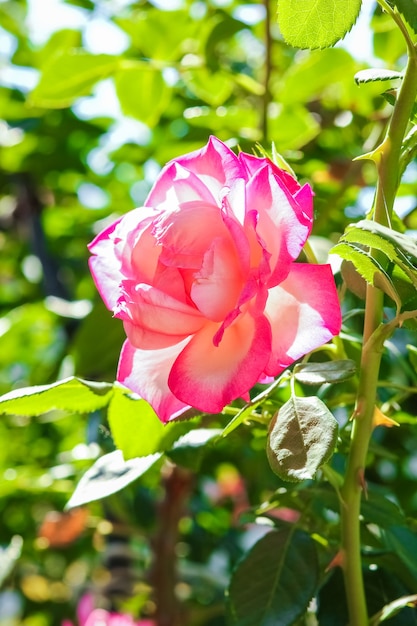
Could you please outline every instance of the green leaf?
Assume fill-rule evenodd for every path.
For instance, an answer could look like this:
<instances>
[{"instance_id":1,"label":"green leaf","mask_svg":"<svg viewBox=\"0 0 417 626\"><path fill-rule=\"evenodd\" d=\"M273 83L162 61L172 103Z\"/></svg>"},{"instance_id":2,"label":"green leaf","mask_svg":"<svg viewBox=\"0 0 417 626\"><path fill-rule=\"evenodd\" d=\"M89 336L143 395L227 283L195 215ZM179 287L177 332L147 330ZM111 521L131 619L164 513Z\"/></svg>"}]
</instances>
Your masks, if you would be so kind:
<instances>
[{"instance_id":1,"label":"green leaf","mask_svg":"<svg viewBox=\"0 0 417 626\"><path fill-rule=\"evenodd\" d=\"M382 528L387 528L394 525L406 524L405 517L398 505L388 499L385 495L380 493L371 487L368 492L367 498L361 500L361 514L365 523L369 524L370 523L378 525Z\"/></svg>"},{"instance_id":2,"label":"green leaf","mask_svg":"<svg viewBox=\"0 0 417 626\"><path fill-rule=\"evenodd\" d=\"M117 73L115 77L115 84L116 90L123 112L127 115L135 118L146 124L150 127L154 127L158 122L162 114L166 109L170 100L171 94L171 90L164 81L160 70L152 68L148 64L136 67L128 67L124 68Z\"/></svg>"},{"instance_id":3,"label":"green leaf","mask_svg":"<svg viewBox=\"0 0 417 626\"><path fill-rule=\"evenodd\" d=\"M221 429L216 429L201 428L194 429L179 438L174 444L172 448L168 453L174 462L194 471L198 470L200 466L206 446L220 436L222 432Z\"/></svg>"},{"instance_id":4,"label":"green leaf","mask_svg":"<svg viewBox=\"0 0 417 626\"><path fill-rule=\"evenodd\" d=\"M337 440L338 426L334 417L323 402L315 396L303 398L293 396L280 409L271 422L267 447L267 456L272 469L282 480L297 482L312 478L319 467L328 461L333 453Z\"/></svg>"},{"instance_id":5,"label":"green leaf","mask_svg":"<svg viewBox=\"0 0 417 626\"><path fill-rule=\"evenodd\" d=\"M77 486L72 496L66 506L66 508L73 508L108 496L119 491L142 475L161 458L161 454L155 454L137 459L133 459L125 461L121 450L116 450L99 458L89 470L83 476Z\"/></svg>"},{"instance_id":6,"label":"green leaf","mask_svg":"<svg viewBox=\"0 0 417 626\"><path fill-rule=\"evenodd\" d=\"M64 51L59 55L53 56L50 62L44 68L39 83L31 93L29 99L29 103L35 106L55 108L69 107L78 97L88 95L93 85L100 80L106 78L116 71L121 62L117 57L103 54L93 55L77 49Z\"/></svg>"},{"instance_id":7,"label":"green leaf","mask_svg":"<svg viewBox=\"0 0 417 626\"><path fill-rule=\"evenodd\" d=\"M361 0L278 0L278 22L283 36L287 43L295 47L313 49L330 47L345 36L355 23L361 9Z\"/></svg>"},{"instance_id":8,"label":"green leaf","mask_svg":"<svg viewBox=\"0 0 417 626\"><path fill-rule=\"evenodd\" d=\"M381 68L375 69L368 69L362 70L356 73L354 77L355 81L358 85L371 82L392 80L397 79L403 79L403 73L401 72L389 70Z\"/></svg>"},{"instance_id":9,"label":"green leaf","mask_svg":"<svg viewBox=\"0 0 417 626\"><path fill-rule=\"evenodd\" d=\"M417 126L413 125L403 142L401 151L399 179L401 179L404 172L409 163L415 158L417 151ZM416 122L416 115L414 111L413 115L413 119L414 125Z\"/></svg>"},{"instance_id":10,"label":"green leaf","mask_svg":"<svg viewBox=\"0 0 417 626\"><path fill-rule=\"evenodd\" d=\"M229 97L233 90L234 81L231 75L221 71L212 72L204 67L197 67L183 72L182 77L189 90L196 96L213 107L217 107L223 104Z\"/></svg>"},{"instance_id":11,"label":"green leaf","mask_svg":"<svg viewBox=\"0 0 417 626\"><path fill-rule=\"evenodd\" d=\"M230 617L230 623L234 626L265 626L269 625L290 626L305 612L318 584L318 573L317 556L315 544L308 534L299 530L288 529L278 532L274 531L266 534L242 559L234 572L228 592L228 610Z\"/></svg>"},{"instance_id":12,"label":"green leaf","mask_svg":"<svg viewBox=\"0 0 417 626\"><path fill-rule=\"evenodd\" d=\"M355 225L348 227L343 237L350 237L350 235L356 228L369 234L365 244L379 249L389 256L390 260L398 260L398 248L402 251L408 261L410 267L417 267L417 242L408 235L379 224L371 220L362 220ZM385 240L386 244L381 243L381 239ZM372 235L378 235L379 237L372 237ZM352 236L356 237L357 233ZM392 244L388 248L388 244Z\"/></svg>"},{"instance_id":13,"label":"green leaf","mask_svg":"<svg viewBox=\"0 0 417 626\"><path fill-rule=\"evenodd\" d=\"M153 409L146 401L140 398L122 386L116 385L114 389L114 393L108 408L108 421L115 444L123 453L125 459L130 459L168 450L172 448L177 440L196 427L196 420L175 421L164 424L160 421Z\"/></svg>"},{"instance_id":14,"label":"green leaf","mask_svg":"<svg viewBox=\"0 0 417 626\"><path fill-rule=\"evenodd\" d=\"M271 133L274 137L277 150L281 152L288 150L295 150L299 149L314 139L320 132L320 126L316 119L306 107L292 104L288 106L278 107L278 111L269 117L269 122Z\"/></svg>"},{"instance_id":15,"label":"green leaf","mask_svg":"<svg viewBox=\"0 0 417 626\"><path fill-rule=\"evenodd\" d=\"M0 413L11 415L18 415L37 416L55 409L78 413L89 413L104 407L108 404L113 394L113 386L109 383L97 383L72 377L49 385L36 386L18 389L8 393L0 397Z\"/></svg>"},{"instance_id":16,"label":"green leaf","mask_svg":"<svg viewBox=\"0 0 417 626\"><path fill-rule=\"evenodd\" d=\"M356 369L356 365L353 360L347 359L346 360L330 361L323 363L318 363L310 362L297 364L294 369L294 375L299 382L309 385L318 385L326 383L334 383L341 382L350 378L355 374Z\"/></svg>"},{"instance_id":17,"label":"green leaf","mask_svg":"<svg viewBox=\"0 0 417 626\"><path fill-rule=\"evenodd\" d=\"M397 526L391 526L385 530L385 538L388 549L396 555L415 577L417 574L417 538L415 533L403 526L395 525Z\"/></svg>"},{"instance_id":18,"label":"green leaf","mask_svg":"<svg viewBox=\"0 0 417 626\"><path fill-rule=\"evenodd\" d=\"M382 266L376 259L363 249L358 247L352 243L348 242L344 242L345 237L343 236L340 241L330 252L338 255L342 258L352 263L359 274L363 278L370 284L384 291L395 303L398 311L401 307L401 300L392 280Z\"/></svg>"},{"instance_id":19,"label":"green leaf","mask_svg":"<svg viewBox=\"0 0 417 626\"><path fill-rule=\"evenodd\" d=\"M256 406L251 404L244 406L230 421L223 430L222 435L224 437L228 436L232 432L241 424L246 420L250 419L251 414L255 410Z\"/></svg>"},{"instance_id":20,"label":"green leaf","mask_svg":"<svg viewBox=\"0 0 417 626\"><path fill-rule=\"evenodd\" d=\"M345 241L355 249L356 244L378 250L386 256L389 262L394 262L405 274L416 289L417 287L417 243L410 236L396 231L390 228L377 224L370 220L363 220L354 225L348 227L340 240L342 247ZM379 265L379 272L373 282L371 283L382 289L399 305L398 296L394 280L388 276L383 268ZM338 246L332 249L340 254L340 250L337 250ZM365 275L361 274L365 279L369 282ZM374 265L377 261L373 259ZM354 262L352 257L351 261Z\"/></svg>"},{"instance_id":21,"label":"green leaf","mask_svg":"<svg viewBox=\"0 0 417 626\"><path fill-rule=\"evenodd\" d=\"M148 402L135 396L122 387L115 387L114 394L108 408L108 421L115 444L123 453L125 459L147 456L158 451L160 442L164 432L164 426Z\"/></svg>"},{"instance_id":22,"label":"green leaf","mask_svg":"<svg viewBox=\"0 0 417 626\"><path fill-rule=\"evenodd\" d=\"M411 27L416 34L417 32L417 0L394 0L394 3L398 10L403 16L407 22Z\"/></svg>"}]
</instances>

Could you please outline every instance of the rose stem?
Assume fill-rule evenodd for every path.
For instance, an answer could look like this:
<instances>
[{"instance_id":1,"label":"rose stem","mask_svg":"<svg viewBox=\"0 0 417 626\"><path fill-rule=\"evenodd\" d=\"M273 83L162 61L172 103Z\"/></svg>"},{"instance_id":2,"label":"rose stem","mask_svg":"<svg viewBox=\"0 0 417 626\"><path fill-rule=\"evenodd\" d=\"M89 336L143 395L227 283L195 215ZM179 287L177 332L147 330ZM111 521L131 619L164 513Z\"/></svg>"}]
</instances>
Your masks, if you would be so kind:
<instances>
[{"instance_id":1,"label":"rose stem","mask_svg":"<svg viewBox=\"0 0 417 626\"><path fill-rule=\"evenodd\" d=\"M373 416L376 399L380 365L384 340L388 337L382 326L383 314L383 292L368 284L366 298L363 345L360 368L358 390L351 434L351 443L344 483L341 492L341 520L343 567L350 626L367 626L368 618L362 570L360 534L360 505L363 488L367 452L373 428ZM375 222L389 226L395 197L399 183L399 167L401 148L417 93L417 52L399 16L383 0L379 0L382 7L390 13L400 28L406 40L409 56L407 67L385 138L373 156L377 166L378 179L377 183L373 218Z\"/></svg>"}]
</instances>

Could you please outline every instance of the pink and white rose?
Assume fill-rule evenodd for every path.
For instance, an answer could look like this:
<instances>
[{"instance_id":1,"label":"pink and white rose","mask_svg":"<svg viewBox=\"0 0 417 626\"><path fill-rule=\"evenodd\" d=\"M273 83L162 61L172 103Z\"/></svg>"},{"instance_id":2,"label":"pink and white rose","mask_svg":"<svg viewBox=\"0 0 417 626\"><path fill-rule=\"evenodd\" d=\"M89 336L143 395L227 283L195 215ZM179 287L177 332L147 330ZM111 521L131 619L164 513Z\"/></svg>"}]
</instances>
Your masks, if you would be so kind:
<instances>
[{"instance_id":1,"label":"pink and white rose","mask_svg":"<svg viewBox=\"0 0 417 626\"><path fill-rule=\"evenodd\" d=\"M90 268L98 289L106 305L123 323L127 337L119 361L118 380L150 403L162 421L172 420L190 407L214 414L236 398L248 399L248 393L255 383L273 378L302 356L330 340L340 330L341 313L330 265L313 265L295 262L311 231L313 214L312 191L309 185L300 186L294 178L268 160L240 152L237 156L217 138L212 137L204 148L173 160L162 170L143 207L135 209L104 230L90 245Z\"/></svg>"}]
</instances>

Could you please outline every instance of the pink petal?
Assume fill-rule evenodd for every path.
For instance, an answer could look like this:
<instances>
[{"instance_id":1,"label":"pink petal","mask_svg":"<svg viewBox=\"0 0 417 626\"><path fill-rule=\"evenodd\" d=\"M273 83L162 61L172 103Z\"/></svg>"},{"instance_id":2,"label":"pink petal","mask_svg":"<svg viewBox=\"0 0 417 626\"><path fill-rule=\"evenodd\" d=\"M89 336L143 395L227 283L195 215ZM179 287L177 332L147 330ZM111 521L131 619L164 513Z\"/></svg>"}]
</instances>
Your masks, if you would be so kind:
<instances>
[{"instance_id":1,"label":"pink petal","mask_svg":"<svg viewBox=\"0 0 417 626\"><path fill-rule=\"evenodd\" d=\"M174 212L164 215L154 223L153 233L158 243L163 247L159 261L165 265L188 269L200 269L205 252L210 246L213 239L219 236L228 236L228 232L224 225L220 209L217 206L198 201L184 203Z\"/></svg>"},{"instance_id":2,"label":"pink petal","mask_svg":"<svg viewBox=\"0 0 417 626\"><path fill-rule=\"evenodd\" d=\"M275 376L301 357L324 344L339 333L341 325L341 311L333 276L329 265L293 264L290 272L285 280L279 285L269 290L269 296L266 306L265 313L271 324L272 332L272 355L265 371L266 375Z\"/></svg>"},{"instance_id":3,"label":"pink petal","mask_svg":"<svg viewBox=\"0 0 417 626\"><path fill-rule=\"evenodd\" d=\"M121 271L125 278L134 278L139 282L151 282L157 266L160 250L156 245L155 239L152 235L152 226L154 221L159 215L158 211L148 207L141 207L127 213L119 222L114 232L111 237L115 247L115 253L120 263Z\"/></svg>"},{"instance_id":4,"label":"pink petal","mask_svg":"<svg viewBox=\"0 0 417 626\"><path fill-rule=\"evenodd\" d=\"M121 281L125 278L135 277L143 282L150 280L156 269L160 250L156 249L154 239L149 240L149 235L145 235L151 222L155 217L155 212L151 209L143 207L130 212L105 229L89 244L88 248L93 255L89 260L90 269L99 292L107 307L112 310L116 304L120 293L119 289ZM135 252L135 246L142 237L140 249Z\"/></svg>"},{"instance_id":5,"label":"pink petal","mask_svg":"<svg viewBox=\"0 0 417 626\"><path fill-rule=\"evenodd\" d=\"M220 199L221 191L224 186L229 187L236 179L245 177L245 171L235 154L222 142L215 137L211 136L206 146L201 149L175 159L175 161L194 174L207 186L216 200Z\"/></svg>"},{"instance_id":6,"label":"pink petal","mask_svg":"<svg viewBox=\"0 0 417 626\"><path fill-rule=\"evenodd\" d=\"M312 220L312 191L307 185L301 197L303 202L302 206L290 193L274 175L270 167L265 166L251 179L247 186L247 206L255 208L258 216L256 231L265 248L271 255L269 262L272 273L267 286L273 286L285 278L292 261L297 258L311 230Z\"/></svg>"},{"instance_id":7,"label":"pink petal","mask_svg":"<svg viewBox=\"0 0 417 626\"><path fill-rule=\"evenodd\" d=\"M177 399L168 387L168 376L173 364L179 353L187 345L188 339L175 346L158 350L143 350L135 349L128 340L123 344L118 367L117 380L133 391L137 393L151 405L161 421L166 422L179 416L190 407L183 402Z\"/></svg>"},{"instance_id":8,"label":"pink petal","mask_svg":"<svg viewBox=\"0 0 417 626\"><path fill-rule=\"evenodd\" d=\"M218 327L214 323L208 324L198 333L191 340L179 355L171 370L168 381L170 388L176 397L202 411L213 413L220 412L225 405L239 397L246 396L247 392L256 382L264 369L270 354L271 331L268 321L262 316L253 317L249 313L239 316L225 331L220 344L216 347L213 343L213 337Z\"/></svg>"},{"instance_id":9,"label":"pink petal","mask_svg":"<svg viewBox=\"0 0 417 626\"><path fill-rule=\"evenodd\" d=\"M120 263L115 256L115 250L111 235L117 226L118 222L116 222L100 233L87 247L94 256L89 258L89 267L95 284L100 295L108 309L112 310L116 303L119 297L119 286L121 278Z\"/></svg>"},{"instance_id":10,"label":"pink petal","mask_svg":"<svg viewBox=\"0 0 417 626\"><path fill-rule=\"evenodd\" d=\"M205 317L214 321L222 321L227 314L237 305L244 282L244 277L234 247L229 238L216 237L205 253L201 270L195 274L195 278L190 295L193 301Z\"/></svg>"},{"instance_id":11,"label":"pink petal","mask_svg":"<svg viewBox=\"0 0 417 626\"><path fill-rule=\"evenodd\" d=\"M123 284L125 293L115 310L115 317L122 319L125 323L126 334L134 347L143 349L167 347L181 341L201 328L205 321L197 309L184 303L153 287L142 284L136 284L132 281L126 281Z\"/></svg>"},{"instance_id":12,"label":"pink petal","mask_svg":"<svg viewBox=\"0 0 417 626\"><path fill-rule=\"evenodd\" d=\"M196 200L200 201L204 201L209 204L217 204L218 200L218 193L219 189L210 189L200 177L179 163L180 159L176 159L165 166L159 175L145 202L145 206L152 207L165 211L169 213L182 203Z\"/></svg>"},{"instance_id":13,"label":"pink petal","mask_svg":"<svg viewBox=\"0 0 417 626\"><path fill-rule=\"evenodd\" d=\"M266 165L271 169L275 177L280 180L284 187L286 187L292 195L296 194L300 187L299 183L287 172L278 167L269 159L256 157L256 156L241 152L238 156L239 160L246 169L248 179L255 175L260 169Z\"/></svg>"}]
</instances>

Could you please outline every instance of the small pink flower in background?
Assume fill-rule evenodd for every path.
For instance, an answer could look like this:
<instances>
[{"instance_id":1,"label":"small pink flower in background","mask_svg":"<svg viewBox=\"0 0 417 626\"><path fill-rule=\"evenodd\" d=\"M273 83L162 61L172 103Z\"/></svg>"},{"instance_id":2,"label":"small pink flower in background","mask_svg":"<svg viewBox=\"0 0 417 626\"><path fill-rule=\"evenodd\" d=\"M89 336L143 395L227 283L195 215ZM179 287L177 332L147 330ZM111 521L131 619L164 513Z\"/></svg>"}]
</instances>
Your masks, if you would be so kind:
<instances>
[{"instance_id":1,"label":"small pink flower in background","mask_svg":"<svg viewBox=\"0 0 417 626\"><path fill-rule=\"evenodd\" d=\"M162 170L143 207L128 213L98 235L89 247L91 252L90 267L97 287L107 307L123 322L127 337L119 361L118 380L150 403L163 422L173 419L191 406L205 412L217 413L237 397L248 399L248 391L259 381L265 381L277 375L299 358L328 341L340 331L341 312L330 266L295 263L311 231L313 209L310 185L300 186L294 178L267 159L241 153L237 156L221 141L212 137L204 148L173 160Z\"/></svg>"},{"instance_id":2,"label":"small pink flower in background","mask_svg":"<svg viewBox=\"0 0 417 626\"><path fill-rule=\"evenodd\" d=\"M109 612L103 609L95 609L94 606L93 598L90 594L86 594L81 598L77 608L78 626L155 626L155 623L151 620L146 619L135 621L130 615L111 612ZM62 626L74 626L71 621L65 620L62 624Z\"/></svg>"}]
</instances>

